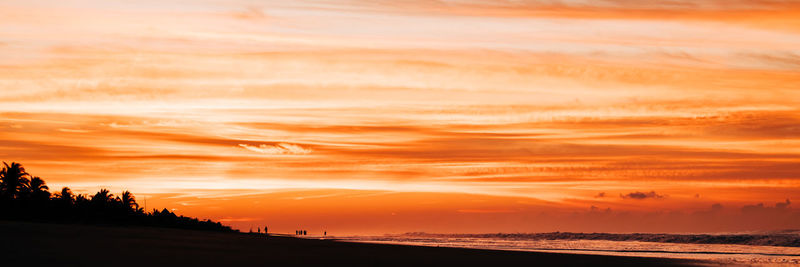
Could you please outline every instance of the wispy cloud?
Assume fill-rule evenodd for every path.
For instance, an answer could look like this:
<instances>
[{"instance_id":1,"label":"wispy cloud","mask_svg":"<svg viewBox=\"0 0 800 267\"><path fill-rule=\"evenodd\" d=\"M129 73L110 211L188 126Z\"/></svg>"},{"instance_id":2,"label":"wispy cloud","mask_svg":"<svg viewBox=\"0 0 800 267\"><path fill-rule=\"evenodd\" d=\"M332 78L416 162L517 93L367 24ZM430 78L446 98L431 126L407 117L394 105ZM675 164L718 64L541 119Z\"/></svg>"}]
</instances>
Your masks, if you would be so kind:
<instances>
[{"instance_id":1,"label":"wispy cloud","mask_svg":"<svg viewBox=\"0 0 800 267\"><path fill-rule=\"evenodd\" d=\"M277 155L303 155L311 153L313 151L310 149L304 148L298 145L292 144L282 143L274 145L269 145L263 144L256 146L249 145L245 144L239 144L238 146L251 151L260 153L264 154Z\"/></svg>"},{"instance_id":2,"label":"wispy cloud","mask_svg":"<svg viewBox=\"0 0 800 267\"><path fill-rule=\"evenodd\" d=\"M516 212L515 210L505 209L460 209L456 212L463 213L491 213L511 213Z\"/></svg>"},{"instance_id":3,"label":"wispy cloud","mask_svg":"<svg viewBox=\"0 0 800 267\"><path fill-rule=\"evenodd\" d=\"M548 212L597 210L653 212L681 210L703 213L715 202L726 207L713 213L749 210L784 214L797 209L784 199L800 194L800 72L800 3L779 0L549 1L262 1L258 3L143 0L134 5L95 0L41 4L29 1L9 0L0 2L4 30L0 61L0 160L24 162L28 170L56 185L124 184L145 192L164 192L184 188L207 191L200 195L163 200L173 206L202 200L211 207L257 202L261 197L289 205L315 205L351 214L398 214L416 214L409 222L435 213L453 219L479 217L523 218L529 206L546 205ZM337 194L337 189L377 191L374 204L358 194ZM227 207L230 218L260 218L263 214ZM288 193L271 199L260 192L305 189L320 190L311 194ZM323 210L307 207L283 213L299 218ZM204 205L185 205L181 209L200 214ZM604 227L615 229L621 220L608 220ZM493 205L476 205L477 199Z\"/></svg>"},{"instance_id":4,"label":"wispy cloud","mask_svg":"<svg viewBox=\"0 0 800 267\"><path fill-rule=\"evenodd\" d=\"M660 199L665 197L664 195L660 195L655 193L655 191L647 192L642 192L636 191L638 192L633 192L623 195L621 193L620 197L624 199L644 200L649 198L654 199Z\"/></svg>"},{"instance_id":5,"label":"wispy cloud","mask_svg":"<svg viewBox=\"0 0 800 267\"><path fill-rule=\"evenodd\" d=\"M231 223L232 222L251 222L260 220L263 218L247 217L223 217L223 218L216 219L221 222Z\"/></svg>"}]
</instances>

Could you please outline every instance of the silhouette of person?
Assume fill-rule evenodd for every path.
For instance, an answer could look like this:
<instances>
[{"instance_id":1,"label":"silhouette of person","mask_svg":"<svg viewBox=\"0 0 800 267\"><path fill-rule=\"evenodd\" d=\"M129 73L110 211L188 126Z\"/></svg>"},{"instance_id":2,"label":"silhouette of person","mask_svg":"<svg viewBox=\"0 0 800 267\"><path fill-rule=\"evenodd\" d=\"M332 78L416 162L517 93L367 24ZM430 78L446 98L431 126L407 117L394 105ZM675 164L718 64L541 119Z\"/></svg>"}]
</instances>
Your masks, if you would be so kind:
<instances>
[{"instance_id":1,"label":"silhouette of person","mask_svg":"<svg viewBox=\"0 0 800 267\"><path fill-rule=\"evenodd\" d=\"M266 234L268 234L268 229L266 225L264 228L265 235Z\"/></svg>"},{"instance_id":2,"label":"silhouette of person","mask_svg":"<svg viewBox=\"0 0 800 267\"><path fill-rule=\"evenodd\" d=\"M307 231L305 230L303 230L303 235L307 235Z\"/></svg>"},{"instance_id":3,"label":"silhouette of person","mask_svg":"<svg viewBox=\"0 0 800 267\"><path fill-rule=\"evenodd\" d=\"M327 236L327 231L324 231L324 236Z\"/></svg>"}]
</instances>

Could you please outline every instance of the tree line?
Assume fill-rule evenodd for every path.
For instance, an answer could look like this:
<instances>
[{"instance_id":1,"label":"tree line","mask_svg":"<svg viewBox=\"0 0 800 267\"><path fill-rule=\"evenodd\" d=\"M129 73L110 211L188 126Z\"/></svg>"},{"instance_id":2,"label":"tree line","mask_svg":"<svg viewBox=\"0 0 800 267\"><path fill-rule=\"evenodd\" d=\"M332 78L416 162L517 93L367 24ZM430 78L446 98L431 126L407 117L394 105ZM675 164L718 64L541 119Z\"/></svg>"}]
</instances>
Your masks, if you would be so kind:
<instances>
[{"instance_id":1,"label":"tree line","mask_svg":"<svg viewBox=\"0 0 800 267\"><path fill-rule=\"evenodd\" d=\"M112 195L108 189L102 189L93 195L75 194L67 187L62 188L59 192L51 193L44 180L39 177L30 175L21 164L15 162L9 163L4 162L0 172L0 219L9 220L20 220L44 222L129 225L153 226L200 230L225 231L234 231L228 226L209 220L202 220L178 215L166 209L159 211L155 209L147 213L136 201L135 197L130 191L124 191L119 196Z\"/></svg>"}]
</instances>

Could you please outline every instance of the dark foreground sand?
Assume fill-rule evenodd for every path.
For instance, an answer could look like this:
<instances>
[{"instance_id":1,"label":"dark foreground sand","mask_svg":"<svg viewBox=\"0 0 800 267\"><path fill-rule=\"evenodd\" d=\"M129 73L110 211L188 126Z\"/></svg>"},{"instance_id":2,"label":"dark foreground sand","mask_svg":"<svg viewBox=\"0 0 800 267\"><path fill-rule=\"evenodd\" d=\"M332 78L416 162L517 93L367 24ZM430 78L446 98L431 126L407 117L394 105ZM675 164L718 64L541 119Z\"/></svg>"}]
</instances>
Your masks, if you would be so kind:
<instances>
[{"instance_id":1,"label":"dark foreground sand","mask_svg":"<svg viewBox=\"0 0 800 267\"><path fill-rule=\"evenodd\" d=\"M161 228L70 225L0 221L0 266L142 266L284 266L295 265L318 266L535 266L675 266L697 265L701 262L664 259L505 251L350 243L327 240L314 240L233 233L221 233Z\"/></svg>"}]
</instances>

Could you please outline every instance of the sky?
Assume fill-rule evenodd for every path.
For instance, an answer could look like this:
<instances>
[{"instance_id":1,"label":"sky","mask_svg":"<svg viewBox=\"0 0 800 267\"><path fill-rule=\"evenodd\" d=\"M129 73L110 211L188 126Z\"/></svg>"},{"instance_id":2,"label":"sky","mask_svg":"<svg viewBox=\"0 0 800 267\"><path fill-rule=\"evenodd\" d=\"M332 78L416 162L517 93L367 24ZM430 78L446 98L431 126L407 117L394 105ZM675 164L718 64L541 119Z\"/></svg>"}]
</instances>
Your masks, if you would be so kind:
<instances>
[{"instance_id":1,"label":"sky","mask_svg":"<svg viewBox=\"0 0 800 267\"><path fill-rule=\"evenodd\" d=\"M67 185L78 193L90 194L104 187L115 193L130 189L148 210L166 208L185 215L217 220L241 230L269 226L271 231L288 233L298 229L342 235L416 232L465 233L567 231L630 232L713 232L764 231L800 227L800 162L800 2L784 0L538 0L534 1L432 0L371 1L323 0L281 1L208 0L78 1L0 0L0 161L21 162L31 174L44 178L53 191Z\"/></svg>"}]
</instances>

